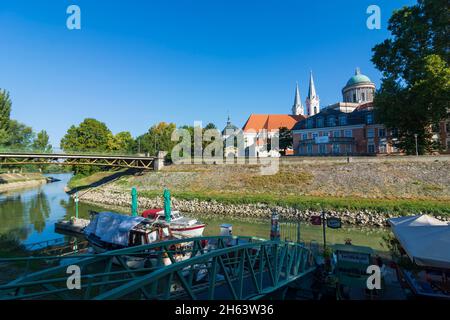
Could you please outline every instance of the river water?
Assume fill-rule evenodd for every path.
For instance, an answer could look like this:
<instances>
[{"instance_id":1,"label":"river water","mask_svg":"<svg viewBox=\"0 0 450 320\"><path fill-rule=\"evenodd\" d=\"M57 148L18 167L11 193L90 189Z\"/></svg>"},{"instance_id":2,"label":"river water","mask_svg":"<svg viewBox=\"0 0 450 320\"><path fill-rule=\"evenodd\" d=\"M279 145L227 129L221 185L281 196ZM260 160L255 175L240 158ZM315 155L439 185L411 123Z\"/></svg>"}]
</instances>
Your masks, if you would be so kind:
<instances>
[{"instance_id":1,"label":"river water","mask_svg":"<svg viewBox=\"0 0 450 320\"><path fill-rule=\"evenodd\" d=\"M0 235L8 235L17 237L23 244L27 244L69 237L55 232L54 223L62 219L68 219L75 214L75 205L73 200L64 192L64 188L71 177L71 174L52 174L51 176L61 180L61 181L40 186L36 188L7 192L0 195ZM208 224L203 235L218 235L221 223L230 223L233 227L233 234L268 238L270 231L270 222L266 220L260 220L225 217L212 217L205 214L193 215ZM327 244L342 243L347 239L351 239L353 244L371 246L374 250L385 251L382 245L382 237L388 233L387 229L377 228L363 228L345 225L340 229L326 229ZM321 244L323 240L322 227L314 226L301 222L300 231L302 240L307 242L316 241ZM88 218L90 210L101 211L106 209L101 207L80 203L79 208L79 217ZM122 208L116 211L124 213ZM147 208L140 208L141 211Z\"/></svg>"}]
</instances>

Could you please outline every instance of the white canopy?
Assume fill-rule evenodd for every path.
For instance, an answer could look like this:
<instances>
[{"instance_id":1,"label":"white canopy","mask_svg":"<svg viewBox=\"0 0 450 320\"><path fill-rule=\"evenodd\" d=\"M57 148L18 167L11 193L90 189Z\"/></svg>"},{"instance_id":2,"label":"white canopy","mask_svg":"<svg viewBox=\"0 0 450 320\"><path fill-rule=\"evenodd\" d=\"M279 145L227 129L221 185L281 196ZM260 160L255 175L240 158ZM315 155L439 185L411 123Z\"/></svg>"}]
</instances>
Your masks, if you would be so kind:
<instances>
[{"instance_id":1,"label":"white canopy","mask_svg":"<svg viewBox=\"0 0 450 320\"><path fill-rule=\"evenodd\" d=\"M427 215L421 215L419 216L412 216L393 218L389 220L393 232L396 237L412 261L418 265L439 268L450 269L450 224L439 220Z\"/></svg>"},{"instance_id":2,"label":"white canopy","mask_svg":"<svg viewBox=\"0 0 450 320\"><path fill-rule=\"evenodd\" d=\"M86 235L93 234L97 236L102 240L106 242L125 246L128 245L129 233L131 229L132 229L144 219L143 217L133 217L110 212L101 212L96 215L92 220L90 224L85 228L84 232Z\"/></svg>"}]
</instances>

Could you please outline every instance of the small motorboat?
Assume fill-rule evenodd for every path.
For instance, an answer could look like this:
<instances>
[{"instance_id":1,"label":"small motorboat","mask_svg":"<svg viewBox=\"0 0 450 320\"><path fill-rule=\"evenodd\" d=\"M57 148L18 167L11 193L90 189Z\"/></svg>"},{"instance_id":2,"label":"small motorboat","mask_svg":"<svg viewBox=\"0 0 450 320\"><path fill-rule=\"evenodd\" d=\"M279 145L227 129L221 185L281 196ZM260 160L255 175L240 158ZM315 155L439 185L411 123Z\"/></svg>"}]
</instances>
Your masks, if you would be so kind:
<instances>
[{"instance_id":1,"label":"small motorboat","mask_svg":"<svg viewBox=\"0 0 450 320\"><path fill-rule=\"evenodd\" d=\"M107 251L150 244L155 242L171 240L176 238L172 233L169 225L164 220L152 221L143 217L134 217L111 212L100 212L93 215L90 224L84 229L84 233L90 245L95 253L102 253ZM127 256L126 261L128 267L135 268L140 268L158 264L158 259L161 259L159 251L149 250L139 255ZM176 244L172 249L177 253L174 256L176 261L181 261L190 257L189 243ZM167 257L163 257L163 263L168 266L171 262ZM120 263L120 261L115 261L115 263Z\"/></svg>"},{"instance_id":2,"label":"small motorboat","mask_svg":"<svg viewBox=\"0 0 450 320\"><path fill-rule=\"evenodd\" d=\"M169 223L171 232L174 237L179 238L184 238L201 237L205 228L206 224L203 223L194 218L185 217L178 211L171 211L171 218ZM146 210L142 213L142 217L143 217L155 222L165 222L166 220L164 209L158 208Z\"/></svg>"}]
</instances>

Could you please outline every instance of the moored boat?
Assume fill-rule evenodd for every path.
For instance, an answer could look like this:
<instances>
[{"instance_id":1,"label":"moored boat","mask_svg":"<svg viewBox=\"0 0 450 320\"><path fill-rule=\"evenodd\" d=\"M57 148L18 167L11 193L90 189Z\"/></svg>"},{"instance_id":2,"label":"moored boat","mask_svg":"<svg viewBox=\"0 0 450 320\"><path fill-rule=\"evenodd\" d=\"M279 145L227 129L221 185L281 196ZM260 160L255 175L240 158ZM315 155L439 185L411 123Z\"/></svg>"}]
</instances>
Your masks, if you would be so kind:
<instances>
[{"instance_id":1,"label":"moored boat","mask_svg":"<svg viewBox=\"0 0 450 320\"><path fill-rule=\"evenodd\" d=\"M179 238L184 238L201 237L205 228L206 224L203 223L194 218L186 217L182 215L179 211L171 211L171 218L169 223L171 232L174 237ZM165 213L164 209L160 209L151 209L147 210L142 213L142 217L143 217L155 222L159 222L166 221Z\"/></svg>"},{"instance_id":2,"label":"moored boat","mask_svg":"<svg viewBox=\"0 0 450 320\"><path fill-rule=\"evenodd\" d=\"M164 220L152 221L143 217L135 217L123 215L111 212L101 212L95 214L92 218L90 224L85 228L84 233L92 249L97 253L102 253L107 251L149 244L161 241L176 239L176 237L172 234L170 226ZM153 265L157 264L157 259L161 258L156 250L150 250L138 256L129 256L126 260L127 265L132 268L141 268L147 265ZM175 260L180 261L190 257L189 253L189 248L185 248L187 244L176 244L173 249L179 253L174 256ZM166 265L170 264L170 259L163 259Z\"/></svg>"}]
</instances>

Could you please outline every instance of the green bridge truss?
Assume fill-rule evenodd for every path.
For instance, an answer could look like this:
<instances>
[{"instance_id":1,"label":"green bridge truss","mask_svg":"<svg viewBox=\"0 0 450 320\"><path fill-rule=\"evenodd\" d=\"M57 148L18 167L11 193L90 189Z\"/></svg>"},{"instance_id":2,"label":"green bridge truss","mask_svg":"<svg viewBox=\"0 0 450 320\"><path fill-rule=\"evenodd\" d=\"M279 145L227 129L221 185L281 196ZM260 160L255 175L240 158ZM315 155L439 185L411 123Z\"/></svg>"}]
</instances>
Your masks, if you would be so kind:
<instances>
[{"instance_id":1,"label":"green bridge truss","mask_svg":"<svg viewBox=\"0 0 450 320\"><path fill-rule=\"evenodd\" d=\"M137 155L89 154L78 153L68 154L56 154L34 153L26 153L12 152L8 153L0 152L0 165L15 165L19 166L24 165L41 165L45 164L66 165L82 165L97 166L114 167L131 168L149 170L153 168L153 163L156 157L145 157Z\"/></svg>"},{"instance_id":2,"label":"green bridge truss","mask_svg":"<svg viewBox=\"0 0 450 320\"><path fill-rule=\"evenodd\" d=\"M291 242L270 241L249 237L228 237L216 236L174 240L112 251L99 254L75 255L60 257L35 257L0 259L0 263L10 263L25 266L24 275L6 284L0 285L0 299L165 299L186 299L199 300L232 299L238 300L259 299L284 287L306 276L315 270L313 255L309 249L299 243ZM158 263L151 265L145 265L139 268L130 268L126 261L133 256L143 257L150 252L158 252ZM67 265L78 265L81 270L81 288L70 290L67 285L68 278ZM175 252L173 248L177 244L189 244L190 258L177 262L174 257ZM47 267L40 271L36 271L37 267L51 262L54 267ZM214 244L213 249L205 249L204 243ZM172 263L164 266L163 261L168 258Z\"/></svg>"}]
</instances>

